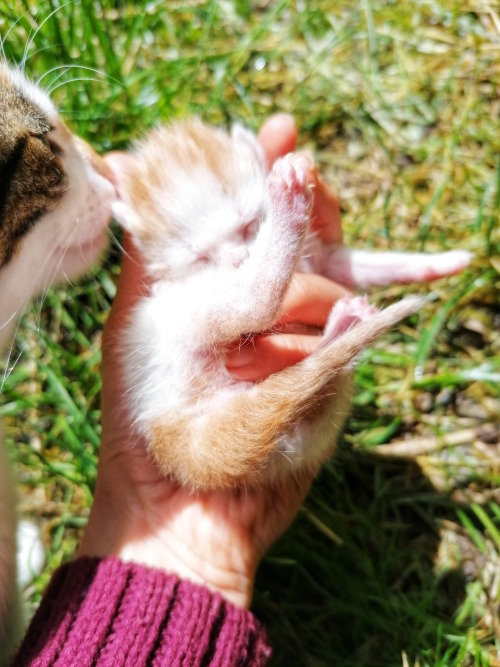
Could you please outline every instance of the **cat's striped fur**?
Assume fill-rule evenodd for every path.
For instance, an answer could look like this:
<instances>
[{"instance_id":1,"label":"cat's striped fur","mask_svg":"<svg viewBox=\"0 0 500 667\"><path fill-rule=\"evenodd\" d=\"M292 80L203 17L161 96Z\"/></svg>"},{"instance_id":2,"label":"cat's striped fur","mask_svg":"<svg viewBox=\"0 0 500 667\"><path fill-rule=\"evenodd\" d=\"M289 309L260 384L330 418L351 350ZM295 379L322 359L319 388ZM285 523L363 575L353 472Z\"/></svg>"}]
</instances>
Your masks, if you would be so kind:
<instances>
[{"instance_id":1,"label":"cat's striped fur","mask_svg":"<svg viewBox=\"0 0 500 667\"><path fill-rule=\"evenodd\" d=\"M32 295L45 291L54 281L75 277L89 267L105 248L111 203L116 193L108 167L87 144L73 135L62 121L49 98L25 77L23 73L0 62L0 348L5 351L11 343L15 325ZM16 548L14 487L3 442L0 441L0 664L5 661L18 640L21 626L19 601L17 593L15 555Z\"/></svg>"}]
</instances>

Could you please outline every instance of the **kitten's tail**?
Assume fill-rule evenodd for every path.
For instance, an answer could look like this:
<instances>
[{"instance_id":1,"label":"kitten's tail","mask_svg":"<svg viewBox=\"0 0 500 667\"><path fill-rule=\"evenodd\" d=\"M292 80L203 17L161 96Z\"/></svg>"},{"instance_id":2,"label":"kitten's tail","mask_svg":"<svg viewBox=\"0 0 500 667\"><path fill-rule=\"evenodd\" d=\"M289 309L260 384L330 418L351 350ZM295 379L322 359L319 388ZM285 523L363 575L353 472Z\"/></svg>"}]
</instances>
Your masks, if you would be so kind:
<instances>
[{"instance_id":1,"label":"kitten's tail","mask_svg":"<svg viewBox=\"0 0 500 667\"><path fill-rule=\"evenodd\" d=\"M152 451L164 473L176 473L182 483L201 489L213 489L251 483L253 479L257 480L277 449L280 438L296 426L302 417L321 409L322 402L338 389L341 404L342 378L352 370L354 361L361 351L398 322L418 310L423 301L421 297L407 297L357 324L337 338L320 346L315 352L301 362L269 377L249 390L237 395L218 409L202 414L203 406L193 419L192 413L185 419L181 417L156 424L152 430Z\"/></svg>"}]
</instances>

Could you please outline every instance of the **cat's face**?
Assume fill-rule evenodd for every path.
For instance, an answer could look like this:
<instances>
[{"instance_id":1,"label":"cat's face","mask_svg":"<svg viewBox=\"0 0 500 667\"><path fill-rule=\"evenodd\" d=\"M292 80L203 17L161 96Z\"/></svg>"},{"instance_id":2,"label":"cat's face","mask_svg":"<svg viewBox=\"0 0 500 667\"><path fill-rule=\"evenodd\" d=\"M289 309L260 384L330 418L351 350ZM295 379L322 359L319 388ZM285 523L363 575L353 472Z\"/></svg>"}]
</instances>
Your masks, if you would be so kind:
<instances>
[{"instance_id":1,"label":"cat's face","mask_svg":"<svg viewBox=\"0 0 500 667\"><path fill-rule=\"evenodd\" d=\"M266 171L261 150L254 135L236 126L230 135L192 120L160 128L138 147L134 155L117 157L114 170L119 182L120 201L113 206L114 217L133 233L153 276L179 279L210 266L237 266L245 260L268 209L268 199L266 187Z\"/></svg>"},{"instance_id":2,"label":"cat's face","mask_svg":"<svg viewBox=\"0 0 500 667\"><path fill-rule=\"evenodd\" d=\"M77 276L88 268L98 257L105 246L112 202L116 195L109 168L84 142L71 134L60 118L47 96L20 74L0 63L0 302L9 301L14 305L22 306L34 293L47 289L54 281Z\"/></svg>"}]
</instances>

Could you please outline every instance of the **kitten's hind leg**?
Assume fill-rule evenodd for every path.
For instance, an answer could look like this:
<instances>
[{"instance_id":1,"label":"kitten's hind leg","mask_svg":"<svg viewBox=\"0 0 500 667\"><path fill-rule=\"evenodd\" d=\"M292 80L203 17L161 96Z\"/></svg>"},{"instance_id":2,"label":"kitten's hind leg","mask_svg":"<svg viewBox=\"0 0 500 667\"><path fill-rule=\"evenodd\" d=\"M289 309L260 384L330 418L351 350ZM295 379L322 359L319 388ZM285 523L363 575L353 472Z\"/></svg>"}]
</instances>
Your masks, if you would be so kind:
<instances>
[{"instance_id":1,"label":"kitten's hind leg","mask_svg":"<svg viewBox=\"0 0 500 667\"><path fill-rule=\"evenodd\" d=\"M301 156L289 155L277 161L267 179L267 185L270 201L268 214L262 223L254 244L250 249L248 257L240 266L213 276L214 282L206 287L210 292L198 314L197 322L201 328L205 326L211 331L212 343L230 342L242 334L256 332L269 328L275 320L296 266L309 222L312 199L312 193L308 185L309 161Z\"/></svg>"},{"instance_id":2,"label":"kitten's hind leg","mask_svg":"<svg viewBox=\"0 0 500 667\"><path fill-rule=\"evenodd\" d=\"M472 255L468 251L456 250L440 253L416 253L384 252L355 250L343 245L335 245L328 250L324 274L331 279L349 287L366 288L372 286L386 286L392 284L406 284L414 282L426 282L443 277L456 274L469 265Z\"/></svg>"},{"instance_id":3,"label":"kitten's hind leg","mask_svg":"<svg viewBox=\"0 0 500 667\"><path fill-rule=\"evenodd\" d=\"M374 314L367 305L356 303L351 307L359 321L351 328L355 318L347 311L337 313L337 324L332 325L332 334L345 330L339 335L327 336L323 345L301 362L269 377L261 383L239 393L226 395L225 400L219 397L216 404L209 397L198 404L188 406L185 414L170 420L160 420L152 426L151 449L164 474L175 474L182 483L195 488L212 489L234 486L258 484L294 469L298 471L304 466L314 468L332 451L336 435L348 411L350 392L349 378L356 356L380 335L400 320L416 311L422 303L422 299L410 297ZM286 441L299 425L306 429L300 460L289 456L289 466L280 452L286 453ZM334 427L319 437L314 428L307 434L308 418L322 414L327 406L331 412Z\"/></svg>"}]
</instances>

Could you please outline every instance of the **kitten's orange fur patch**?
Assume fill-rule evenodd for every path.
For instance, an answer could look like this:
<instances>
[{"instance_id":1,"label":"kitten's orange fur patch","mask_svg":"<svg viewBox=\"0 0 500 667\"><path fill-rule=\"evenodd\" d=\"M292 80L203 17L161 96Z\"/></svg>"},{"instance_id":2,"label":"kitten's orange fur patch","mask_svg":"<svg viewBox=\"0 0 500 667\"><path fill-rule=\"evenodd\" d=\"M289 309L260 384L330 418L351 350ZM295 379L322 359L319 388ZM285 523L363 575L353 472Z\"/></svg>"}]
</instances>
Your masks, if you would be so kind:
<instances>
[{"instance_id":1,"label":"kitten's orange fur patch","mask_svg":"<svg viewBox=\"0 0 500 667\"><path fill-rule=\"evenodd\" d=\"M136 242L152 280L152 291L139 305L127 330L125 348L130 364L128 379L133 415L139 432L144 436L162 472L195 489L212 489L264 484L314 471L331 455L350 406L353 368L357 355L387 329L419 307L421 301L409 299L378 313L362 299L332 310L335 316L319 348L309 357L255 385L235 380L224 367L224 349L243 335L271 329L308 236L312 197L302 159L292 155L279 160L267 175L256 139L243 131L228 134L192 121L154 130L138 148L121 177L122 206L117 211ZM316 244L317 253L330 251ZM231 262L240 253L244 260Z\"/></svg>"}]
</instances>

